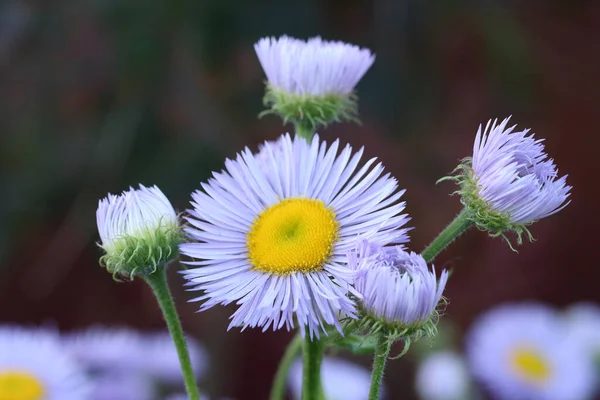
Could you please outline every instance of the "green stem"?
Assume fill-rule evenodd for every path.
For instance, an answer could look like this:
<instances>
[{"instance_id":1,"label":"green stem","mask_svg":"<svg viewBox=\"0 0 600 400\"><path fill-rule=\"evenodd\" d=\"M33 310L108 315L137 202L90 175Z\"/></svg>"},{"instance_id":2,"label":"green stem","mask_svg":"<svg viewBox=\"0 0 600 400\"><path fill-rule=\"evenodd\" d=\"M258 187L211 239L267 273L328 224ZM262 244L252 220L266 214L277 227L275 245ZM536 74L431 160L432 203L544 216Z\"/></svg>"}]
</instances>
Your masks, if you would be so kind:
<instances>
[{"instance_id":1,"label":"green stem","mask_svg":"<svg viewBox=\"0 0 600 400\"><path fill-rule=\"evenodd\" d=\"M428 263L434 260L437 255L442 251L451 243L469 228L473 225L473 222L469 215L469 213L465 207L454 219L429 245L423 250L421 254Z\"/></svg>"},{"instance_id":2,"label":"green stem","mask_svg":"<svg viewBox=\"0 0 600 400\"><path fill-rule=\"evenodd\" d=\"M288 345L282 358L275 376L270 396L270 400L281 400L284 398L288 374L291 364L297 357L301 350L304 339L298 333Z\"/></svg>"},{"instance_id":3,"label":"green stem","mask_svg":"<svg viewBox=\"0 0 600 400\"><path fill-rule=\"evenodd\" d=\"M314 129L310 126L305 125L299 122L294 122L295 128L295 132L298 136L303 138L308 142L310 143L314 134Z\"/></svg>"},{"instance_id":4,"label":"green stem","mask_svg":"<svg viewBox=\"0 0 600 400\"><path fill-rule=\"evenodd\" d=\"M321 400L322 396L321 379L321 366L323 355L323 343L317 339L311 340L309 332L307 330L303 348L303 377L302 400Z\"/></svg>"},{"instance_id":5,"label":"green stem","mask_svg":"<svg viewBox=\"0 0 600 400\"><path fill-rule=\"evenodd\" d=\"M178 315L174 303L172 296L167 285L166 272L166 267L160 267L156 272L143 276L147 283L152 289L160 307L167 325L178 354L186 388L187 393L190 400L199 400L199 394L186 343Z\"/></svg>"},{"instance_id":6,"label":"green stem","mask_svg":"<svg viewBox=\"0 0 600 400\"><path fill-rule=\"evenodd\" d=\"M384 335L380 335L375 351L373 362L373 366L370 390L368 400L379 400L380 396L383 377L385 368L391 349L393 341L388 339Z\"/></svg>"}]
</instances>

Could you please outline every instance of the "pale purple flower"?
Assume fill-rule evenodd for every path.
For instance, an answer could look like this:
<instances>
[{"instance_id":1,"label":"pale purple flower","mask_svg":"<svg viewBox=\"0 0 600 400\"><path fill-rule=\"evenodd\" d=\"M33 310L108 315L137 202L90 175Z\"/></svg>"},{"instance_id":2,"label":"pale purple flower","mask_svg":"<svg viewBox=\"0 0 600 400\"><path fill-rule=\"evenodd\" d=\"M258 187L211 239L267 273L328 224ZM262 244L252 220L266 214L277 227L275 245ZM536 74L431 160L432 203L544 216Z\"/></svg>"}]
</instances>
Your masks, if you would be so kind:
<instances>
[{"instance_id":1,"label":"pale purple flower","mask_svg":"<svg viewBox=\"0 0 600 400\"><path fill-rule=\"evenodd\" d=\"M288 134L276 142L266 142L259 156L246 149L233 160L226 160L226 171L216 173L202 186L203 190L192 193L194 210L189 210L187 233L192 242L180 245L181 253L198 259L186 263L197 267L182 272L193 290L202 290L203 294L194 301L205 301L200 311L221 304L235 303L239 306L232 316L231 326L273 328L293 328L296 319L302 334L307 326L311 335L318 335L327 323L340 329L338 313L355 316L355 303L347 296L353 282L352 272L347 265L347 252L353 248L357 237L366 236L382 243L403 243L408 240L404 226L408 219L403 213L404 202L397 202L404 191L398 191L397 181L383 172L383 166L372 159L358 167L363 150L353 153L349 144L338 153L340 146L337 140L329 147L315 136L310 144L301 138L292 140Z\"/></svg>"},{"instance_id":2,"label":"pale purple flower","mask_svg":"<svg viewBox=\"0 0 600 400\"><path fill-rule=\"evenodd\" d=\"M85 330L71 333L64 338L64 350L81 363L87 370L102 375L113 373L122 376L141 376L165 383L182 383L183 379L178 354L169 333L165 331L147 332L140 332L126 328L117 328L94 326ZM205 373L208 362L205 350L193 337L185 336L193 371L198 378Z\"/></svg>"},{"instance_id":3,"label":"pale purple flower","mask_svg":"<svg viewBox=\"0 0 600 400\"><path fill-rule=\"evenodd\" d=\"M568 204L567 200L571 186L566 186L566 175L558 178L558 171L554 162L544 151L543 139L534 139L533 135L528 135L529 129L515 131L516 125L507 128L509 117L500 122L490 120L483 131L481 125L478 130L473 149L472 168L478 191L477 195L494 211L508 216L511 224L517 225L528 224L555 213L559 211Z\"/></svg>"},{"instance_id":4,"label":"pale purple flower","mask_svg":"<svg viewBox=\"0 0 600 400\"><path fill-rule=\"evenodd\" d=\"M490 391L494 398L505 400L579 400L592 398L596 380L593 358L584 344L572 339L569 335L561 315L555 310L545 305L536 303L524 303L522 304L505 304L488 311L476 319L466 336L466 354L471 372Z\"/></svg>"},{"instance_id":5,"label":"pale purple flower","mask_svg":"<svg viewBox=\"0 0 600 400\"><path fill-rule=\"evenodd\" d=\"M37 398L47 400L75 400L88 399L94 385L78 363L64 351L61 345L59 334L56 330L42 329L27 329L16 326L0 326L0 399L14 399L25 393L26 398Z\"/></svg>"},{"instance_id":6,"label":"pale purple flower","mask_svg":"<svg viewBox=\"0 0 600 400\"><path fill-rule=\"evenodd\" d=\"M271 85L274 89L298 96L323 96L331 94L340 95L347 95L351 93L358 82L374 62L374 57L368 49L362 49L357 46L337 41L326 41L317 36L306 41L284 36L277 39L273 37L260 39L255 45L255 51Z\"/></svg>"},{"instance_id":7,"label":"pale purple flower","mask_svg":"<svg viewBox=\"0 0 600 400\"><path fill-rule=\"evenodd\" d=\"M363 310L366 314L378 320L383 320L388 324L398 324L404 326L417 326L427 322L439 303L448 278L447 270L443 270L438 280L434 269L430 270L422 256L413 252L406 252L399 246L385 247L363 240L358 243L356 250L349 254L349 265L354 271L355 289L361 296L361 302Z\"/></svg>"},{"instance_id":8,"label":"pale purple flower","mask_svg":"<svg viewBox=\"0 0 600 400\"><path fill-rule=\"evenodd\" d=\"M421 400L460 400L474 398L470 395L471 389L471 384L468 369L465 360L458 354L448 350L444 350L427 355L419 365L416 374L416 383L415 388Z\"/></svg>"}]
</instances>

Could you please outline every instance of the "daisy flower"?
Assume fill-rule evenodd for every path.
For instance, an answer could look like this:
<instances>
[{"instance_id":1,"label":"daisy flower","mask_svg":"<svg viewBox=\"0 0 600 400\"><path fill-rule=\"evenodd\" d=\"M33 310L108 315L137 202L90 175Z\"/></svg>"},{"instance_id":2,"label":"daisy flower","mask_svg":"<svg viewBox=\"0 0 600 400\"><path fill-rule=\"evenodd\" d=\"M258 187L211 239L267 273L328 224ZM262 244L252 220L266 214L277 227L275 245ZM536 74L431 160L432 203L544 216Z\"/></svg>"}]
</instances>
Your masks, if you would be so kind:
<instances>
[{"instance_id":1,"label":"daisy flower","mask_svg":"<svg viewBox=\"0 0 600 400\"><path fill-rule=\"evenodd\" d=\"M430 270L422 256L413 252L406 252L400 246L384 247L362 239L358 244L356 249L349 254L349 265L354 272L355 289L360 295L360 306L364 316L361 325L372 331L384 330L389 337L403 336L408 339L412 334L417 338L422 334L434 335L437 318L436 308L441 299L448 277L447 271L443 270L438 280L434 269Z\"/></svg>"},{"instance_id":2,"label":"daisy flower","mask_svg":"<svg viewBox=\"0 0 600 400\"><path fill-rule=\"evenodd\" d=\"M595 384L595 373L591 359L579 343L568 338L561 317L554 310L539 304L502 305L479 317L471 328L466 338L467 356L471 371L498 399L517 400L581 400L591 398Z\"/></svg>"},{"instance_id":3,"label":"daisy flower","mask_svg":"<svg viewBox=\"0 0 600 400\"><path fill-rule=\"evenodd\" d=\"M218 173L193 194L193 209L189 211L187 233L191 242L180 245L180 252L199 260L186 263L196 267L182 272L192 290L203 290L203 294L194 300L205 301L200 310L204 310L218 304L226 305L234 302L239 306L232 316L231 326L273 328L294 328L294 316L302 334L307 326L312 338L327 324L340 329L338 313L355 316L355 303L347 296L353 282L352 272L347 266L347 252L355 246L356 238L363 236L382 244L406 242L404 203L398 201L404 191L398 191L397 182L387 174L383 175L383 167L372 159L358 168L363 149L354 154L348 144L338 155L339 141L329 146L315 135L311 143L285 135L276 146L267 141L259 156L246 149L233 160L226 160L226 170Z\"/></svg>"},{"instance_id":4,"label":"daisy flower","mask_svg":"<svg viewBox=\"0 0 600 400\"><path fill-rule=\"evenodd\" d=\"M531 237L526 227L536 221L560 211L567 205L571 187L566 185L566 175L559 178L556 166L544 151L543 139L536 140L532 134L528 135L529 129L515 131L516 125L507 128L509 117L500 123L489 121L484 130L480 125L475 140L472 158L467 158L457 169L462 172L457 176L444 178L458 181L463 204L470 210L470 217L480 229L486 230L495 236L503 235L504 230L513 230L518 236L518 244L522 241L521 237L524 231Z\"/></svg>"},{"instance_id":5,"label":"daisy flower","mask_svg":"<svg viewBox=\"0 0 600 400\"><path fill-rule=\"evenodd\" d=\"M70 334L64 340L65 349L90 371L102 375L110 372L117 373L123 376L140 376L170 384L182 382L182 375L178 355L168 332L141 333L127 328L111 328L95 326L83 331ZM198 378L205 372L207 364L207 356L203 348L197 341L190 337L186 337L186 342L193 370Z\"/></svg>"},{"instance_id":6,"label":"daisy flower","mask_svg":"<svg viewBox=\"0 0 600 400\"><path fill-rule=\"evenodd\" d=\"M323 40L317 36L306 41L284 36L278 38L264 38L258 41L254 47L268 80L264 104L270 108L264 113L273 113L281 116L287 122L299 123L314 129L318 125L326 125L330 122L344 120L357 120L357 99L354 93L354 87L374 62L374 57L369 50L341 42Z\"/></svg>"},{"instance_id":7,"label":"daisy flower","mask_svg":"<svg viewBox=\"0 0 600 400\"><path fill-rule=\"evenodd\" d=\"M131 189L117 196L110 194L104 199L100 200L96 214L98 228L101 240L101 246L106 253L100 260L109 272L131 278L137 273L150 273L177 257L178 244L181 242L182 236L176 213L166 196L155 186L148 188L140 184L139 189Z\"/></svg>"},{"instance_id":8,"label":"daisy flower","mask_svg":"<svg viewBox=\"0 0 600 400\"><path fill-rule=\"evenodd\" d=\"M429 355L421 362L417 370L416 377L416 390L422 400L461 400L471 398L470 394L470 380L466 363L460 355L450 351L440 351Z\"/></svg>"},{"instance_id":9,"label":"daisy flower","mask_svg":"<svg viewBox=\"0 0 600 400\"><path fill-rule=\"evenodd\" d=\"M54 400L76 400L87 399L93 386L74 360L67 356L62 348L57 333L43 330L28 330L17 327L0 327L0 399Z\"/></svg>"},{"instance_id":10,"label":"daisy flower","mask_svg":"<svg viewBox=\"0 0 600 400\"><path fill-rule=\"evenodd\" d=\"M371 375L370 371L359 365L338 358L328 357L324 357L322 362L321 371L323 388L326 400L363 400L369 398L369 393L371 381ZM288 385L293 399L300 400L301 396L303 377L302 360L297 358L290 367L288 378ZM385 395L380 398L384 399Z\"/></svg>"},{"instance_id":11,"label":"daisy flower","mask_svg":"<svg viewBox=\"0 0 600 400\"><path fill-rule=\"evenodd\" d=\"M155 400L157 395L154 383L148 377L141 375L130 373L125 374L119 373L113 371L96 375L94 377L95 388L88 400Z\"/></svg>"},{"instance_id":12,"label":"daisy flower","mask_svg":"<svg viewBox=\"0 0 600 400\"><path fill-rule=\"evenodd\" d=\"M569 337L572 340L581 343L589 352L593 356L600 360L600 308L597 304L589 302L580 302L572 305L567 308L564 313L564 317Z\"/></svg>"}]
</instances>

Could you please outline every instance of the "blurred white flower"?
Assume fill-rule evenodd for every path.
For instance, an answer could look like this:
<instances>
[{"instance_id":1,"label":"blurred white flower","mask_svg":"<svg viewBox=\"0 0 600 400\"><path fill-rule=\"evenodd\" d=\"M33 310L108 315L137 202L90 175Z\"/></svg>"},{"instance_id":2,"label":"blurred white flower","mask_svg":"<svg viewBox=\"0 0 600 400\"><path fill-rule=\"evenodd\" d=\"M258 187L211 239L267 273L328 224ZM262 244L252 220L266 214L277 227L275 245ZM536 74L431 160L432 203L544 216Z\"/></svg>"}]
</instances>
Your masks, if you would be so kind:
<instances>
[{"instance_id":1,"label":"blurred white flower","mask_svg":"<svg viewBox=\"0 0 600 400\"><path fill-rule=\"evenodd\" d=\"M102 374L98 374L94 376L95 388L89 400L154 400L156 395L153 382L148 377L136 374L126 374L115 372L110 372Z\"/></svg>"},{"instance_id":2,"label":"blurred white flower","mask_svg":"<svg viewBox=\"0 0 600 400\"><path fill-rule=\"evenodd\" d=\"M469 398L470 386L470 380L466 363L460 355L450 351L440 351L429 355L422 361L417 370L416 379L416 390L422 400L460 400Z\"/></svg>"},{"instance_id":3,"label":"blurred white flower","mask_svg":"<svg viewBox=\"0 0 600 400\"><path fill-rule=\"evenodd\" d=\"M156 379L169 383L175 383L183 381L180 363L177 353L172 340L168 332L154 332L156 333L144 334L142 341L143 354L141 354L140 363L139 367L142 372ZM194 339L190 337L186 337L186 341L193 370L197 377L202 376L206 371L208 362L206 353L203 347Z\"/></svg>"},{"instance_id":4,"label":"blurred white flower","mask_svg":"<svg viewBox=\"0 0 600 400\"><path fill-rule=\"evenodd\" d=\"M21 399L36 400L76 400L87 399L89 394L93 387L89 379L77 363L67 355L63 349L57 332L46 330L30 330L14 326L0 327L0 399L5 400Z\"/></svg>"},{"instance_id":5,"label":"blurred white flower","mask_svg":"<svg viewBox=\"0 0 600 400\"><path fill-rule=\"evenodd\" d=\"M343 360L329 357L324 357L321 371L322 383L326 398L326 400L364 400L368 398L371 380L371 376L370 371L363 367ZM292 364L289 371L288 383L293 399L297 400L301 400L302 382L302 359L297 359Z\"/></svg>"},{"instance_id":6,"label":"blurred white flower","mask_svg":"<svg viewBox=\"0 0 600 400\"><path fill-rule=\"evenodd\" d=\"M93 327L81 332L77 332L67 336L65 342L67 350L85 365L90 371L104 373L108 372L123 373L146 376L169 384L183 382L178 355L168 332L143 333L124 328ZM193 368L198 378L206 371L207 359L205 351L201 345L193 338L187 337L186 339Z\"/></svg>"},{"instance_id":7,"label":"blurred white flower","mask_svg":"<svg viewBox=\"0 0 600 400\"><path fill-rule=\"evenodd\" d=\"M600 307L596 304L589 302L580 302L572 305L565 310L565 319L570 340L576 341L582 344L590 352L596 357L600 357Z\"/></svg>"},{"instance_id":8,"label":"blurred white flower","mask_svg":"<svg viewBox=\"0 0 600 400\"><path fill-rule=\"evenodd\" d=\"M580 343L569 339L561 316L554 310L543 305L532 303L500 306L484 314L474 323L466 337L466 349L471 372L490 389L495 398L511 400L582 400L592 398L595 382L595 373L591 357Z\"/></svg>"}]
</instances>

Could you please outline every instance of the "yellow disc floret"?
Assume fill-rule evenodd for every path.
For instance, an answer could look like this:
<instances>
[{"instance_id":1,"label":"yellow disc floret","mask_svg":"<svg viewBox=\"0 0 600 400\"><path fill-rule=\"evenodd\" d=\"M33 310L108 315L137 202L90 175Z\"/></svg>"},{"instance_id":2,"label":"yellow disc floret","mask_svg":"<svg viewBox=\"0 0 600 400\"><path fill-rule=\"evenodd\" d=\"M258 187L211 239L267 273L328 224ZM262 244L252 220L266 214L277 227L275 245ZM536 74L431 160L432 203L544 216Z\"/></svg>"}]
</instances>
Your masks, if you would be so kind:
<instances>
[{"instance_id":1,"label":"yellow disc floret","mask_svg":"<svg viewBox=\"0 0 600 400\"><path fill-rule=\"evenodd\" d=\"M247 244L250 262L257 270L273 274L282 275L298 272L311 272L321 270L331 255L335 243L338 237L339 226L334 211L326 206L321 200L302 198L287 198L267 208L256 217L247 236Z\"/></svg>"},{"instance_id":2,"label":"yellow disc floret","mask_svg":"<svg viewBox=\"0 0 600 400\"><path fill-rule=\"evenodd\" d=\"M548 362L544 356L538 352L532 349L524 347L520 347L512 350L510 362L514 372L525 381L535 384L542 384L551 376L552 371Z\"/></svg>"},{"instance_id":3,"label":"yellow disc floret","mask_svg":"<svg viewBox=\"0 0 600 400\"><path fill-rule=\"evenodd\" d=\"M42 382L35 376L30 373L23 371L15 371L11 370L7 371L0 370L0 400L40 400L45 398L45 391Z\"/></svg>"}]
</instances>

